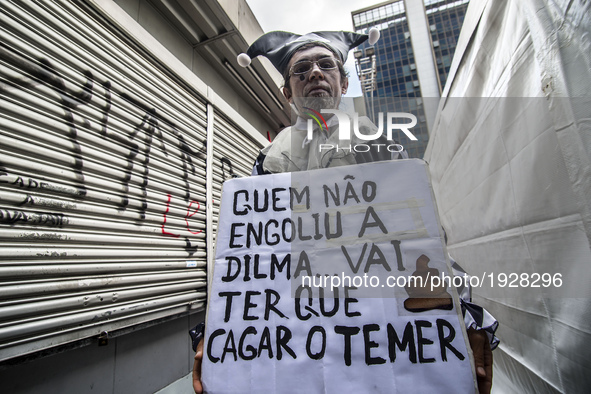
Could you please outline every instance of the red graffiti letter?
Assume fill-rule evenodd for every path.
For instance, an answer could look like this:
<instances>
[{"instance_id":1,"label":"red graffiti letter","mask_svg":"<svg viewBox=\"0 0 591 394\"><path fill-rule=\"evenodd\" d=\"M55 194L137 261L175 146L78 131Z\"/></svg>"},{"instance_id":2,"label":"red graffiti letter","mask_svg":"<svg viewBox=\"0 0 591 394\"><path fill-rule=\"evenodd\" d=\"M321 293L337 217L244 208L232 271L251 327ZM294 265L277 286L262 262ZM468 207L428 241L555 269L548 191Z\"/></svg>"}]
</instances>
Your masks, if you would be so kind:
<instances>
[{"instance_id":1,"label":"red graffiti letter","mask_svg":"<svg viewBox=\"0 0 591 394\"><path fill-rule=\"evenodd\" d=\"M163 215L163 220L161 228L162 228L162 235L166 236L170 236L178 238L181 235L168 232L165 229L166 222L167 220L167 216L166 216L169 211L170 202L172 198L170 194L167 195L168 199L166 205L166 210Z\"/></svg>"}]
</instances>

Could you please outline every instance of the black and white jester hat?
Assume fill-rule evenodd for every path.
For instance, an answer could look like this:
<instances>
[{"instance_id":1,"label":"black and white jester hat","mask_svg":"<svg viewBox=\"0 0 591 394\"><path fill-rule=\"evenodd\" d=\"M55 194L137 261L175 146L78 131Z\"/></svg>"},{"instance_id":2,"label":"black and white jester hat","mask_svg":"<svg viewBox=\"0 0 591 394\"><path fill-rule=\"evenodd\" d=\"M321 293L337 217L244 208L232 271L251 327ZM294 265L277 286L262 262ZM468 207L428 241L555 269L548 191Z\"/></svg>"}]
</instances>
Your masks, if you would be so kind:
<instances>
[{"instance_id":1,"label":"black and white jester hat","mask_svg":"<svg viewBox=\"0 0 591 394\"><path fill-rule=\"evenodd\" d=\"M378 28L372 28L368 34L359 34L351 32L337 31L328 31L314 32L302 35L281 31L273 31L265 34L256 40L249 48L246 53L242 53L238 55L237 60L240 66L247 67L250 63L252 58L263 55L268 58L278 71L283 75L286 70L292 55L302 46L309 43L321 43L329 48L339 55L341 62L345 63L349 51L369 39L369 44L372 45L379 39L380 34Z\"/></svg>"}]
</instances>

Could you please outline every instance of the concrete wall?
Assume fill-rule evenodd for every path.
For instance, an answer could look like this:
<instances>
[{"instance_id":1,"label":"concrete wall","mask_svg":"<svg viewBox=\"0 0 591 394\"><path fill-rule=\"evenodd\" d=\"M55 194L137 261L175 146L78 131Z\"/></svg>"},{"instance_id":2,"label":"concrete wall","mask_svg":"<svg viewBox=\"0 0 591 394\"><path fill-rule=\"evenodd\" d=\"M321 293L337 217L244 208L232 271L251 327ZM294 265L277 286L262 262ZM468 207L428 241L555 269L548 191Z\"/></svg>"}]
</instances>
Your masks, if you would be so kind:
<instances>
[{"instance_id":1,"label":"concrete wall","mask_svg":"<svg viewBox=\"0 0 591 394\"><path fill-rule=\"evenodd\" d=\"M266 130L274 130L265 120L260 117L251 105L237 94L234 89L215 68L210 65L174 27L170 25L160 12L153 7L147 0L115 0L116 3L176 57L225 101L266 137ZM243 27L248 32L247 36L257 38L262 32L259 26L248 25L246 21L249 18L242 18L239 27L241 34ZM239 20L239 10L249 10L251 18L255 18L245 4L241 7L227 5L233 12L234 19ZM259 31L257 36L255 32L258 27Z\"/></svg>"}]
</instances>

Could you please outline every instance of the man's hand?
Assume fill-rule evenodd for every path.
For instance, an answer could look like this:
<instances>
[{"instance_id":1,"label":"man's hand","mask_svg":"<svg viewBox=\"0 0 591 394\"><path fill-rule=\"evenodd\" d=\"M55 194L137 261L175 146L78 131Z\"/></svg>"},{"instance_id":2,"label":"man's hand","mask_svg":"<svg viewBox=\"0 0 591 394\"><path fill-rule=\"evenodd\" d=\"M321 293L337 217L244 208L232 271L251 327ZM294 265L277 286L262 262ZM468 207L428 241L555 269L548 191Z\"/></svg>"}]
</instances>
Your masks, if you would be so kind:
<instances>
[{"instance_id":1,"label":"man's hand","mask_svg":"<svg viewBox=\"0 0 591 394\"><path fill-rule=\"evenodd\" d=\"M493 359L492 352L486 332L483 330L475 330L471 328L467 331L469 342L474 356L477 378L478 388L480 394L489 394L492 386L492 363Z\"/></svg>"},{"instance_id":2,"label":"man's hand","mask_svg":"<svg viewBox=\"0 0 591 394\"><path fill-rule=\"evenodd\" d=\"M196 394L203 394L203 387L201 381L201 372L203 353L203 337L199 343L197 347L196 353L194 359L194 364L192 373L193 383L193 387Z\"/></svg>"}]
</instances>

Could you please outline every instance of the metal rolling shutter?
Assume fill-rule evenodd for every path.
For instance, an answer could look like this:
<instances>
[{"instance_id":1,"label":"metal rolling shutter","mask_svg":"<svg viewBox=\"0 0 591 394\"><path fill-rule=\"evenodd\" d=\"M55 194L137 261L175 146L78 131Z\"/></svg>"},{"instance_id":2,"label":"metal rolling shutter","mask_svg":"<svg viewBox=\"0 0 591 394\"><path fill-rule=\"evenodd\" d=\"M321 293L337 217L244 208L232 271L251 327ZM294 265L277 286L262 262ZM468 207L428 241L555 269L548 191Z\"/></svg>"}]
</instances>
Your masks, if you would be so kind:
<instances>
[{"instance_id":1,"label":"metal rolling shutter","mask_svg":"<svg viewBox=\"0 0 591 394\"><path fill-rule=\"evenodd\" d=\"M254 162L261 147L257 142L250 138L231 122L226 119L222 114L216 112L214 117L213 152L213 176L212 180L213 210L214 214L213 225L214 230L217 230L217 218L219 214L219 209L223 182L231 178L249 176L252 172Z\"/></svg>"},{"instance_id":2,"label":"metal rolling shutter","mask_svg":"<svg viewBox=\"0 0 591 394\"><path fill-rule=\"evenodd\" d=\"M233 174L247 175L258 148L254 142L240 140L245 136L217 115L212 121L213 109L191 91L92 10L66 1L1 1L0 6L0 360L152 320L203 309L205 300L206 274L208 221L217 222L217 208L206 216L206 200L210 194L219 203L221 182ZM206 138L215 123L215 138L228 144L208 152ZM234 154L226 164L227 152L243 152L249 153L243 160ZM207 174L213 174L213 190L206 191ZM214 156L207 166L205 158Z\"/></svg>"}]
</instances>

